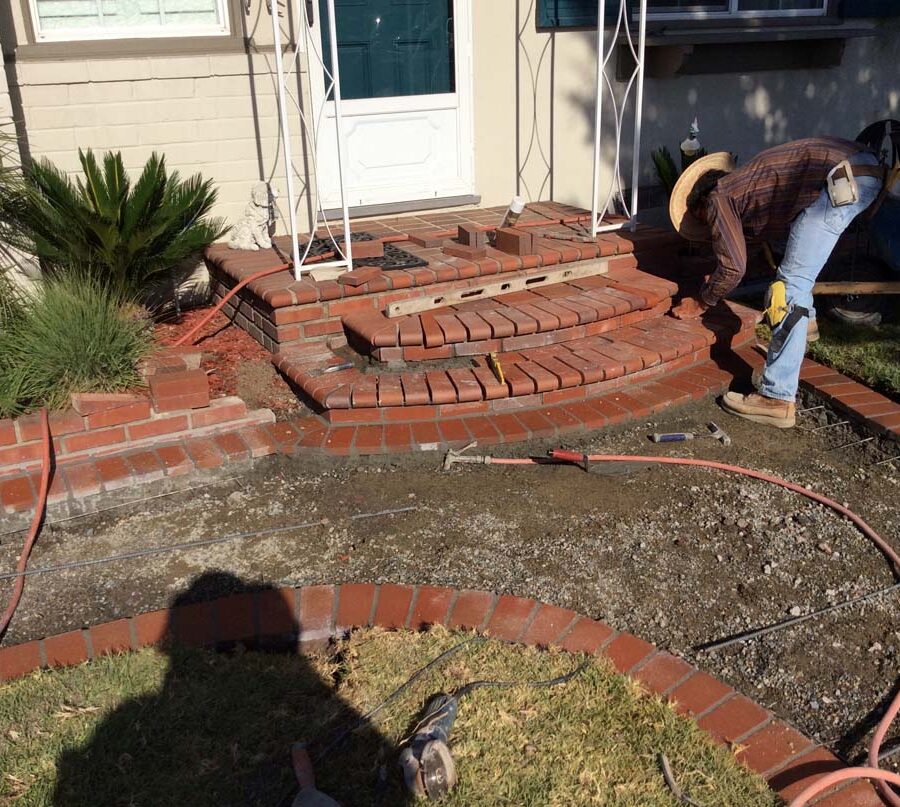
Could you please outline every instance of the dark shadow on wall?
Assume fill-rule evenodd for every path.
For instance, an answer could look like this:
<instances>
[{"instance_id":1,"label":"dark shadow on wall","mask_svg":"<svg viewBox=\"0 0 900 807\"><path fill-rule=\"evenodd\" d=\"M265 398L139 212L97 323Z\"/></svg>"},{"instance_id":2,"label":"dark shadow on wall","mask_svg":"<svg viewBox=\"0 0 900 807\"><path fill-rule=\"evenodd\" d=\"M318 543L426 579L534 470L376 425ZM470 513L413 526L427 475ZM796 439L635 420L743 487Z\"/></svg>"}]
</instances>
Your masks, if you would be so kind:
<instances>
[{"instance_id":1,"label":"dark shadow on wall","mask_svg":"<svg viewBox=\"0 0 900 807\"><path fill-rule=\"evenodd\" d=\"M309 742L312 758L340 731L360 720L358 712L335 693L335 681L315 668L308 657L297 653L298 626L286 601L269 585L246 582L225 572L209 572L198 577L171 604L190 607L169 612L168 636L185 636L211 598L234 593L266 602L266 625L282 625L284 632L268 638L252 651L234 643L219 645L215 651L184 648L170 640L164 647L169 666L158 690L125 702L108 715L83 745L63 752L57 762L58 781L52 802L59 807L118 807L125 805L176 807L191 805L288 807L298 792L290 761L290 745L296 741ZM371 724L361 729L315 764L316 786L343 805L403 805L409 803L396 768L397 752ZM384 765L389 775L387 785L378 785L380 766Z\"/></svg>"}]
</instances>

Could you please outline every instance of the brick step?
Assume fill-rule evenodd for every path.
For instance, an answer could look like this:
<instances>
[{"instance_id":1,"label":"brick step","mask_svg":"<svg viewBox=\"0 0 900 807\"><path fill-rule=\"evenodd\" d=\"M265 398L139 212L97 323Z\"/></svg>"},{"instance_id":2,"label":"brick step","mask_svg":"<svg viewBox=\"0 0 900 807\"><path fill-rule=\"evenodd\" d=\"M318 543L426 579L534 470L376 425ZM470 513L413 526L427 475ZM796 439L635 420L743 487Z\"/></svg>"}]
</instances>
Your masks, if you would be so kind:
<instances>
[{"instance_id":1,"label":"brick step","mask_svg":"<svg viewBox=\"0 0 900 807\"><path fill-rule=\"evenodd\" d=\"M389 318L379 311L360 311L343 317L344 328L354 348L380 361L420 361L518 350L580 339L636 323L667 311L677 285L621 264L610 269L609 273L457 305L403 317Z\"/></svg>"},{"instance_id":2,"label":"brick step","mask_svg":"<svg viewBox=\"0 0 900 807\"><path fill-rule=\"evenodd\" d=\"M661 316L602 335L587 337L565 343L502 353L498 357L506 379L501 383L480 356L471 367L373 374L366 374L356 367L328 371L346 362L323 343L289 346L272 358L277 368L332 421L371 422L386 418L415 420L418 408L440 408L441 416L454 416L466 411L501 410L550 403L600 391L595 385L625 384L634 374L674 370L704 359L717 349L720 355L750 342L754 337L755 311L729 303L697 321L684 322Z\"/></svg>"},{"instance_id":3,"label":"brick step","mask_svg":"<svg viewBox=\"0 0 900 807\"><path fill-rule=\"evenodd\" d=\"M506 412L487 412L448 417L438 414L407 423L388 422L363 424L330 423L320 417L307 418L297 423L290 440L281 446L287 454L294 451L311 452L332 456L356 456L421 451L439 451L461 447L474 440L480 447L542 439L556 439L588 430L596 430L647 417L674 406L682 405L725 391L741 368L739 361L732 367L729 361L707 359L687 368L623 388L610 390L592 397Z\"/></svg>"}]
</instances>

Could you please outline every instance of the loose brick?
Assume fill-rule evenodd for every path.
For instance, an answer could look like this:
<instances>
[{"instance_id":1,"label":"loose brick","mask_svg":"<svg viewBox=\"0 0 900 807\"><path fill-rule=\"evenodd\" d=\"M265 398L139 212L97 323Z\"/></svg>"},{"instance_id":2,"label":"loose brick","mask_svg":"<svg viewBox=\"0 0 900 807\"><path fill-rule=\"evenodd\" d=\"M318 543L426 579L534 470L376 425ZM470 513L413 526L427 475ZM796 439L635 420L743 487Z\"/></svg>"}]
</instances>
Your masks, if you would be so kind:
<instances>
[{"instance_id":1,"label":"loose brick","mask_svg":"<svg viewBox=\"0 0 900 807\"><path fill-rule=\"evenodd\" d=\"M153 405L157 412L168 412L180 409L191 409L204 407L209 405L209 382L205 373L200 369L180 371L155 375L150 378L150 391Z\"/></svg>"},{"instance_id":2,"label":"loose brick","mask_svg":"<svg viewBox=\"0 0 900 807\"><path fill-rule=\"evenodd\" d=\"M85 639L84 632L79 629L47 638L43 641L47 666L69 666L81 663L88 659L87 645Z\"/></svg>"},{"instance_id":3,"label":"loose brick","mask_svg":"<svg viewBox=\"0 0 900 807\"><path fill-rule=\"evenodd\" d=\"M388 629L397 629L405 627L414 590L410 586L390 584L385 584L380 587L374 620L375 625Z\"/></svg>"},{"instance_id":4,"label":"loose brick","mask_svg":"<svg viewBox=\"0 0 900 807\"><path fill-rule=\"evenodd\" d=\"M770 717L766 711L749 699L741 695L737 695L722 703L698 721L699 727L705 731L715 740L719 742L733 743L766 720Z\"/></svg>"},{"instance_id":5,"label":"loose brick","mask_svg":"<svg viewBox=\"0 0 900 807\"><path fill-rule=\"evenodd\" d=\"M536 604L534 600L521 598L503 594L498 602L486 628L487 632L502 639L516 641L524 633L529 618L534 610Z\"/></svg>"},{"instance_id":6,"label":"loose brick","mask_svg":"<svg viewBox=\"0 0 900 807\"><path fill-rule=\"evenodd\" d=\"M489 234L479 226L470 224L462 224L458 226L458 233L457 237L460 244L471 247L486 247Z\"/></svg>"},{"instance_id":7,"label":"loose brick","mask_svg":"<svg viewBox=\"0 0 900 807\"><path fill-rule=\"evenodd\" d=\"M444 242L445 237L441 231L433 233L411 233L408 235L409 241L418 246L430 249L436 248L440 248Z\"/></svg>"},{"instance_id":8,"label":"loose brick","mask_svg":"<svg viewBox=\"0 0 900 807\"><path fill-rule=\"evenodd\" d=\"M449 243L444 246L442 251L446 255L471 261L477 261L486 257L487 251L485 246L468 246L463 244Z\"/></svg>"},{"instance_id":9,"label":"loose brick","mask_svg":"<svg viewBox=\"0 0 900 807\"><path fill-rule=\"evenodd\" d=\"M90 632L91 641L94 657L112 653L117 653L131 650L132 646L130 623L129 619L120 619L114 621L91 627Z\"/></svg>"},{"instance_id":10,"label":"loose brick","mask_svg":"<svg viewBox=\"0 0 900 807\"><path fill-rule=\"evenodd\" d=\"M601 622L585 618L581 618L567 635L559 642L562 648L570 652L580 652L592 654L599 653L604 644L616 633L611 627Z\"/></svg>"},{"instance_id":11,"label":"loose brick","mask_svg":"<svg viewBox=\"0 0 900 807\"><path fill-rule=\"evenodd\" d=\"M577 615L571 610L544 604L521 639L523 643L531 645L547 646L557 643L562 633L570 626Z\"/></svg>"},{"instance_id":12,"label":"loose brick","mask_svg":"<svg viewBox=\"0 0 900 807\"><path fill-rule=\"evenodd\" d=\"M533 254L535 249L534 246L532 233L525 230L510 228L502 228L497 230L494 244L495 248L508 254L519 256Z\"/></svg>"},{"instance_id":13,"label":"loose brick","mask_svg":"<svg viewBox=\"0 0 900 807\"><path fill-rule=\"evenodd\" d=\"M41 666L40 641L31 641L26 643L0 648L0 681L10 680L20 677L37 669Z\"/></svg>"},{"instance_id":14,"label":"loose brick","mask_svg":"<svg viewBox=\"0 0 900 807\"><path fill-rule=\"evenodd\" d=\"M468 590L460 592L449 617L447 624L449 628L470 628L479 629L483 627L494 606L495 596L489 592Z\"/></svg>"},{"instance_id":15,"label":"loose brick","mask_svg":"<svg viewBox=\"0 0 900 807\"><path fill-rule=\"evenodd\" d=\"M353 261L372 258L380 258L384 256L384 245L382 241L376 239L374 240L352 240L351 243Z\"/></svg>"},{"instance_id":16,"label":"loose brick","mask_svg":"<svg viewBox=\"0 0 900 807\"><path fill-rule=\"evenodd\" d=\"M370 266L363 266L343 274L338 279L339 284L357 287L367 283L383 275L383 271L380 267ZM356 251L354 244L354 254ZM356 259L355 253L353 258Z\"/></svg>"}]
</instances>

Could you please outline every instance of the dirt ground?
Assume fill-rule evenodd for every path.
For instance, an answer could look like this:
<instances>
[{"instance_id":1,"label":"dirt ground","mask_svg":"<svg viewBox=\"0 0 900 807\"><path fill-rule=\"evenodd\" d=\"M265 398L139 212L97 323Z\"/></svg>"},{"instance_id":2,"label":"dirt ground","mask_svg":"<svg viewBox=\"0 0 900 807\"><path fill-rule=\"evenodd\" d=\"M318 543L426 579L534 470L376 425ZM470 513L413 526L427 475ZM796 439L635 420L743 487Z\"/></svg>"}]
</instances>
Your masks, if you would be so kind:
<instances>
[{"instance_id":1,"label":"dirt ground","mask_svg":"<svg viewBox=\"0 0 900 807\"><path fill-rule=\"evenodd\" d=\"M720 651L698 652L696 645L863 595L895 582L884 558L849 522L816 504L764 483L705 470L613 465L588 472L572 467L465 467L443 473L438 454L351 463L282 458L260 461L249 471L205 487L50 526L43 532L29 565L36 569L148 547L290 525L307 525L263 536L245 537L214 545L32 576L6 642L20 641L164 606L200 572L221 568L250 581L292 585L362 581L442 584L514 593L576 609L680 654L746 693L848 759L857 757L877 715L872 713L894 690L900 640L900 591ZM895 546L900 546L900 468L875 464L874 444L834 450L855 437L846 427L782 432L738 421L707 401L637 424L564 441L562 446L603 453L641 453L705 457L773 472L847 503ZM734 438L730 449L711 440L657 447L646 439L651 431L700 430L713 418ZM0 569L13 569L22 535L0 535ZM542 454L551 446L534 444L497 450L502 455ZM806 430L831 422L818 409L800 419ZM0 580L0 598L5 601L12 582Z\"/></svg>"}]
</instances>

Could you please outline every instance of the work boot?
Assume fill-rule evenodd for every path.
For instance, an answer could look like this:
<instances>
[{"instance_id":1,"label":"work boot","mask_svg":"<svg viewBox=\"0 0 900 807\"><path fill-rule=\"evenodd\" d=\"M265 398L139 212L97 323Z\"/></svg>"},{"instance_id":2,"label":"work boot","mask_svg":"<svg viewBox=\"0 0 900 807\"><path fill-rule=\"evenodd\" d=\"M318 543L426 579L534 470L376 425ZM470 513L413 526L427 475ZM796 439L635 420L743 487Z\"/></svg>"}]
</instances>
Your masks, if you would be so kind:
<instances>
[{"instance_id":1,"label":"work boot","mask_svg":"<svg viewBox=\"0 0 900 807\"><path fill-rule=\"evenodd\" d=\"M726 392L721 402L724 409L731 413L752 421L774 426L778 428L791 428L796 424L795 403L766 397L756 393L745 395L733 392Z\"/></svg>"}]
</instances>

